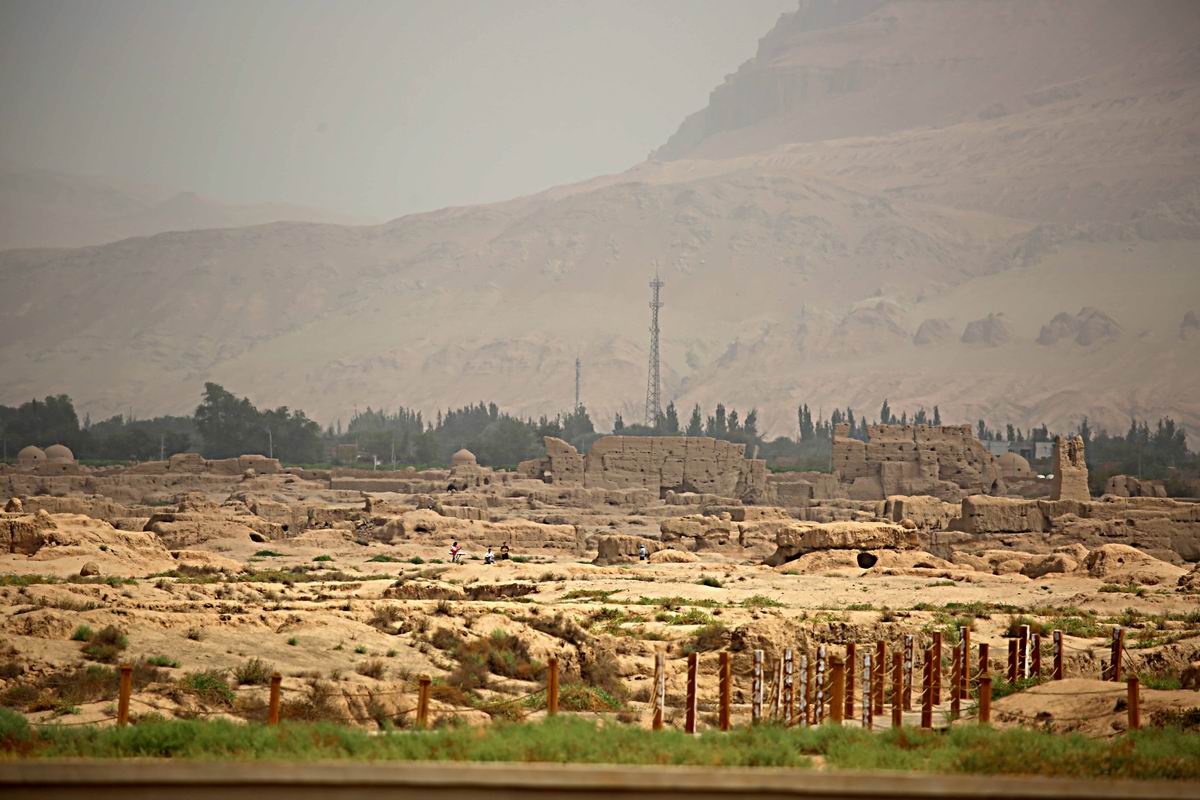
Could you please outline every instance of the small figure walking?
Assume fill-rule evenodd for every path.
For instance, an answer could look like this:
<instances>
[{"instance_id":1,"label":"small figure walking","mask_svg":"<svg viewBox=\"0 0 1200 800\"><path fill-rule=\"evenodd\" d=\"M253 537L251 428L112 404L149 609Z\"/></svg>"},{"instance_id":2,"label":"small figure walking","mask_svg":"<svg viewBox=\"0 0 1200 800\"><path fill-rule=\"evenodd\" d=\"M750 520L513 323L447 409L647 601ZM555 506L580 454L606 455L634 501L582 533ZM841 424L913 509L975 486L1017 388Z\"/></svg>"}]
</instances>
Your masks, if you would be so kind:
<instances>
[{"instance_id":1,"label":"small figure walking","mask_svg":"<svg viewBox=\"0 0 1200 800\"><path fill-rule=\"evenodd\" d=\"M639 544L638 551L640 561L648 561L648 551L645 544Z\"/></svg>"},{"instance_id":2,"label":"small figure walking","mask_svg":"<svg viewBox=\"0 0 1200 800\"><path fill-rule=\"evenodd\" d=\"M460 559L462 548L458 542L454 541L449 551L450 558L452 563L460 563Z\"/></svg>"},{"instance_id":3,"label":"small figure walking","mask_svg":"<svg viewBox=\"0 0 1200 800\"><path fill-rule=\"evenodd\" d=\"M495 565L495 556L492 547L489 545L486 552L484 556L484 563L488 565Z\"/></svg>"}]
</instances>

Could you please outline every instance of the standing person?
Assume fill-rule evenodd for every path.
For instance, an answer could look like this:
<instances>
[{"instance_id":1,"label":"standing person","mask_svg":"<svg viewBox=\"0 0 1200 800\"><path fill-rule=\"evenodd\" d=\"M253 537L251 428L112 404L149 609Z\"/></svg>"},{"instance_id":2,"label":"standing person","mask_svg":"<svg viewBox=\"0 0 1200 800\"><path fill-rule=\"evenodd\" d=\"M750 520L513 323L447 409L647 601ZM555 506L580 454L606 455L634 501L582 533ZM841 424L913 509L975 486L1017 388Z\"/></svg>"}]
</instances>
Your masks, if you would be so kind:
<instances>
[{"instance_id":1,"label":"standing person","mask_svg":"<svg viewBox=\"0 0 1200 800\"><path fill-rule=\"evenodd\" d=\"M495 556L491 545L489 545L485 554L484 559L484 563L488 565L495 565Z\"/></svg>"},{"instance_id":2,"label":"standing person","mask_svg":"<svg viewBox=\"0 0 1200 800\"><path fill-rule=\"evenodd\" d=\"M642 561L648 561L648 551L645 544L643 543L638 546L639 560Z\"/></svg>"},{"instance_id":3,"label":"standing person","mask_svg":"<svg viewBox=\"0 0 1200 800\"><path fill-rule=\"evenodd\" d=\"M460 556L462 549L458 542L454 541L449 551L450 558L452 563L460 563Z\"/></svg>"},{"instance_id":4,"label":"standing person","mask_svg":"<svg viewBox=\"0 0 1200 800\"><path fill-rule=\"evenodd\" d=\"M507 542L502 544L500 552L500 560L509 560L510 558L509 546Z\"/></svg>"}]
</instances>

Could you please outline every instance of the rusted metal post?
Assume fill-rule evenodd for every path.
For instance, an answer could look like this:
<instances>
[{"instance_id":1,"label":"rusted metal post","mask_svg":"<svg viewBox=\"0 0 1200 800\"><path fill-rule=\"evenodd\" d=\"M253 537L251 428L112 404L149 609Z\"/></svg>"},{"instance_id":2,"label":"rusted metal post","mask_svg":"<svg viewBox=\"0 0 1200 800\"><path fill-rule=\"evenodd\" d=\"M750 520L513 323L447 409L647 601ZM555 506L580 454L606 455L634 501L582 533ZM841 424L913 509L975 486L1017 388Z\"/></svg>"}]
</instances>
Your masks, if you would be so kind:
<instances>
[{"instance_id":1,"label":"rusted metal post","mask_svg":"<svg viewBox=\"0 0 1200 800\"><path fill-rule=\"evenodd\" d=\"M856 644L852 642L846 645L846 658L845 711L844 718L852 720L855 715L855 678L857 659Z\"/></svg>"},{"instance_id":2,"label":"rusted metal post","mask_svg":"<svg viewBox=\"0 0 1200 800\"><path fill-rule=\"evenodd\" d=\"M991 688L992 680L990 674L985 674L980 678L979 685L979 723L986 724L990 722L991 702Z\"/></svg>"},{"instance_id":3,"label":"rusted metal post","mask_svg":"<svg viewBox=\"0 0 1200 800\"><path fill-rule=\"evenodd\" d=\"M1051 678L1053 680L1062 680L1064 676L1063 667L1063 636L1061 630L1054 630L1052 634L1053 647L1054 651Z\"/></svg>"},{"instance_id":4,"label":"rusted metal post","mask_svg":"<svg viewBox=\"0 0 1200 800\"><path fill-rule=\"evenodd\" d=\"M926 649L924 659L923 684L921 696L921 728L932 728L932 714L933 710L931 685L932 681L932 669L933 653L931 649Z\"/></svg>"},{"instance_id":5,"label":"rusted metal post","mask_svg":"<svg viewBox=\"0 0 1200 800\"><path fill-rule=\"evenodd\" d=\"M696 730L697 703L696 692L699 654L694 652L689 654L688 659L687 688L687 704L685 722L685 731L689 734L695 734Z\"/></svg>"},{"instance_id":6,"label":"rusted metal post","mask_svg":"<svg viewBox=\"0 0 1200 800\"><path fill-rule=\"evenodd\" d=\"M268 716L268 723L272 725L277 725L280 720L281 678L280 672L274 672L271 677Z\"/></svg>"},{"instance_id":7,"label":"rusted metal post","mask_svg":"<svg viewBox=\"0 0 1200 800\"><path fill-rule=\"evenodd\" d=\"M846 666L843 660L837 656L832 656L830 660L832 685L831 689L830 710L831 722L836 725L840 725L843 720L845 704L845 672Z\"/></svg>"},{"instance_id":8,"label":"rusted metal post","mask_svg":"<svg viewBox=\"0 0 1200 800\"><path fill-rule=\"evenodd\" d=\"M722 651L719 655L719 725L721 732L729 731L731 726L730 716L732 693L732 677L730 655L727 651Z\"/></svg>"},{"instance_id":9,"label":"rusted metal post","mask_svg":"<svg viewBox=\"0 0 1200 800\"><path fill-rule=\"evenodd\" d=\"M654 731L662 731L664 723L665 699L665 654L661 651L656 653L655 664L654 709L652 726Z\"/></svg>"},{"instance_id":10,"label":"rusted metal post","mask_svg":"<svg viewBox=\"0 0 1200 800\"><path fill-rule=\"evenodd\" d=\"M903 705L902 701L903 687L903 655L899 652L893 653L892 676L893 689L892 694L892 726L898 728L902 726Z\"/></svg>"},{"instance_id":11,"label":"rusted metal post","mask_svg":"<svg viewBox=\"0 0 1200 800\"><path fill-rule=\"evenodd\" d=\"M1018 675L1018 644L1016 639L1008 639L1008 653L1007 678L1009 683L1016 683Z\"/></svg>"},{"instance_id":12,"label":"rusted metal post","mask_svg":"<svg viewBox=\"0 0 1200 800\"><path fill-rule=\"evenodd\" d=\"M558 661L557 657L552 657L548 659L547 677L547 711L548 715L554 715L558 713L559 693L559 684Z\"/></svg>"},{"instance_id":13,"label":"rusted metal post","mask_svg":"<svg viewBox=\"0 0 1200 800\"><path fill-rule=\"evenodd\" d=\"M1131 730L1136 730L1140 728L1140 691L1139 680L1136 675L1130 675L1127 680L1127 697L1128 719L1128 728Z\"/></svg>"},{"instance_id":14,"label":"rusted metal post","mask_svg":"<svg viewBox=\"0 0 1200 800\"><path fill-rule=\"evenodd\" d=\"M117 722L119 726L124 726L128 724L130 700L132 685L132 667L128 664L121 664L120 668Z\"/></svg>"},{"instance_id":15,"label":"rusted metal post","mask_svg":"<svg viewBox=\"0 0 1200 800\"><path fill-rule=\"evenodd\" d=\"M428 725L429 706L431 686L431 678L427 675L422 675L419 679L419 684L417 714L416 726L420 729L425 729Z\"/></svg>"},{"instance_id":16,"label":"rusted metal post","mask_svg":"<svg viewBox=\"0 0 1200 800\"><path fill-rule=\"evenodd\" d=\"M1030 658L1031 668L1030 673L1031 677L1040 682L1041 678L1041 643L1040 634L1033 632L1030 638Z\"/></svg>"},{"instance_id":17,"label":"rusted metal post","mask_svg":"<svg viewBox=\"0 0 1200 800\"><path fill-rule=\"evenodd\" d=\"M942 665L942 656L943 634L941 631L934 631L932 634L934 657L933 690L933 702L936 706L941 703Z\"/></svg>"},{"instance_id":18,"label":"rusted metal post","mask_svg":"<svg viewBox=\"0 0 1200 800\"><path fill-rule=\"evenodd\" d=\"M884 666L887 662L887 646L885 641L879 640L876 645L876 649L874 662L877 666L875 678L874 695L874 704L873 713L879 715L884 714L884 703L886 672Z\"/></svg>"}]
</instances>

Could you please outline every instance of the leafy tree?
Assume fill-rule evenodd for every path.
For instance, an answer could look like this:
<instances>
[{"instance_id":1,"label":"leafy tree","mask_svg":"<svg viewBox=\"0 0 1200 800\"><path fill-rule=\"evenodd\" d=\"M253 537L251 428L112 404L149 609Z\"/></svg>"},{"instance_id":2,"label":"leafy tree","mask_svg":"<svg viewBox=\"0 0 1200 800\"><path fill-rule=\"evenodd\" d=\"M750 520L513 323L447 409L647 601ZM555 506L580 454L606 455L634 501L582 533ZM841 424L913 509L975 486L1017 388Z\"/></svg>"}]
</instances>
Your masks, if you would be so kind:
<instances>
[{"instance_id":1,"label":"leafy tree","mask_svg":"<svg viewBox=\"0 0 1200 800\"><path fill-rule=\"evenodd\" d=\"M686 430L686 435L691 436L698 436L703 435L703 424L701 412L698 402L694 407Z\"/></svg>"},{"instance_id":2,"label":"leafy tree","mask_svg":"<svg viewBox=\"0 0 1200 800\"><path fill-rule=\"evenodd\" d=\"M880 424L890 424L893 420L888 400L885 397L880 410Z\"/></svg>"},{"instance_id":3,"label":"leafy tree","mask_svg":"<svg viewBox=\"0 0 1200 800\"><path fill-rule=\"evenodd\" d=\"M934 405L933 409L932 426L942 426L942 420L940 415L940 411L938 405Z\"/></svg>"},{"instance_id":4,"label":"leafy tree","mask_svg":"<svg viewBox=\"0 0 1200 800\"><path fill-rule=\"evenodd\" d=\"M613 434L620 434L625 428L625 424L622 416L619 412L615 414L613 425Z\"/></svg>"},{"instance_id":5,"label":"leafy tree","mask_svg":"<svg viewBox=\"0 0 1200 800\"><path fill-rule=\"evenodd\" d=\"M668 435L678 435L680 432L678 416L674 402L670 402L660 422L659 428L662 433Z\"/></svg>"}]
</instances>

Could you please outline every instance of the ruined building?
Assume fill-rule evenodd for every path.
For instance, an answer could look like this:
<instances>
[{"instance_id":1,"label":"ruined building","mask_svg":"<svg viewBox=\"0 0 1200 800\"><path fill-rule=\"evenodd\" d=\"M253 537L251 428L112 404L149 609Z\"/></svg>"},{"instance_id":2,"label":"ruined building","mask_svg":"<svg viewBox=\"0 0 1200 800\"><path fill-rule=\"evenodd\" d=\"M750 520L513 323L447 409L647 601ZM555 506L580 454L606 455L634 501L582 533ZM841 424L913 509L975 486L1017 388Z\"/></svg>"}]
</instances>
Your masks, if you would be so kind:
<instances>
[{"instance_id":1,"label":"ruined building","mask_svg":"<svg viewBox=\"0 0 1200 800\"><path fill-rule=\"evenodd\" d=\"M835 475L846 485L850 499L880 500L892 495L931 495L950 502L958 502L963 496L975 494L1004 494L1006 490L1002 467L980 441L974 437L970 426L932 426L920 424L884 424L868 426L868 441L864 442L850 437L848 424L835 425L832 444L832 468Z\"/></svg>"},{"instance_id":2,"label":"ruined building","mask_svg":"<svg viewBox=\"0 0 1200 800\"><path fill-rule=\"evenodd\" d=\"M1088 472L1085 460L1084 442L1081 436L1067 437L1055 436L1054 467L1051 500L1073 500L1086 501L1091 499L1088 484Z\"/></svg>"},{"instance_id":3,"label":"ruined building","mask_svg":"<svg viewBox=\"0 0 1200 800\"><path fill-rule=\"evenodd\" d=\"M546 457L524 462L517 468L522 474L551 483L581 484L587 487L615 489L624 488L648 488L665 497L667 491L704 493L739 499L751 503L767 503L769 492L765 459L745 459L744 445L706 437L645 437L612 435L597 439L585 457L568 443L553 437L545 437Z\"/></svg>"}]
</instances>

